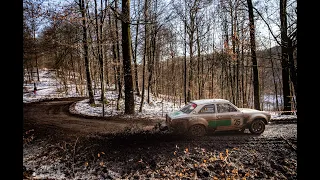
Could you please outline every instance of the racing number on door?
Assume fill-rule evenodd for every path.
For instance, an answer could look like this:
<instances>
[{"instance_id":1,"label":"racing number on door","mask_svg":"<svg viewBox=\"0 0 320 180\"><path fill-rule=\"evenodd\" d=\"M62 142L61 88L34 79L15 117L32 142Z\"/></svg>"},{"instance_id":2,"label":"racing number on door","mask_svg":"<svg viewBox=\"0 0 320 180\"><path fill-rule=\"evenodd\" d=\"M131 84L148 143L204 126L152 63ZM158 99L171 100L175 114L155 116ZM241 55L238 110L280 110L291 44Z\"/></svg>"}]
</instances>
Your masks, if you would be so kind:
<instances>
[{"instance_id":1,"label":"racing number on door","mask_svg":"<svg viewBox=\"0 0 320 180\"><path fill-rule=\"evenodd\" d=\"M233 120L233 125L238 126L242 124L241 119L233 119L232 122Z\"/></svg>"}]
</instances>

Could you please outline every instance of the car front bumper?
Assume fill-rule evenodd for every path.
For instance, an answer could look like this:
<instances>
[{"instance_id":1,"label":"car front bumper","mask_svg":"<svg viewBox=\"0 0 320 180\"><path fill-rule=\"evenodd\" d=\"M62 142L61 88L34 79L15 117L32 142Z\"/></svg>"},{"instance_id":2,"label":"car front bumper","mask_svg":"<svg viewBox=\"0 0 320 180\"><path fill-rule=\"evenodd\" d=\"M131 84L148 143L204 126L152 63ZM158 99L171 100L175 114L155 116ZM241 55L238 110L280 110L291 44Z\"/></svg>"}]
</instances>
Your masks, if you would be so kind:
<instances>
[{"instance_id":1,"label":"car front bumper","mask_svg":"<svg viewBox=\"0 0 320 180\"><path fill-rule=\"evenodd\" d=\"M174 132L181 133L186 132L188 129L188 121L184 119L174 119L166 118L165 125L166 126L167 126L169 130Z\"/></svg>"}]
</instances>

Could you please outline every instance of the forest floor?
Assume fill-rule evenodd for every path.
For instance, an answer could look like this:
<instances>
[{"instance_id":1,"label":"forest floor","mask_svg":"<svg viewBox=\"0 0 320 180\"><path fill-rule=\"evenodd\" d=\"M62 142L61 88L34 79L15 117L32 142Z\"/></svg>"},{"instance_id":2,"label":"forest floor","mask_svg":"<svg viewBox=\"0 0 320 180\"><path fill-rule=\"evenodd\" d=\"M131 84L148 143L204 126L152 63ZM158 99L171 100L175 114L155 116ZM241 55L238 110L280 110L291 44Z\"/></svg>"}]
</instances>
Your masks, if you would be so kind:
<instances>
[{"instance_id":1,"label":"forest floor","mask_svg":"<svg viewBox=\"0 0 320 180\"><path fill-rule=\"evenodd\" d=\"M164 131L160 131L156 125L163 119L144 119L132 117L118 116L103 118L84 117L70 113L69 107L75 101L81 100L81 98L64 98L55 100L30 103L25 103L23 108L24 114L23 174L25 179L230 179L297 179L297 126L296 121L284 121L267 125L264 133L258 136L252 135L248 132L240 133L212 133L200 138L193 138Z\"/></svg>"}]
</instances>

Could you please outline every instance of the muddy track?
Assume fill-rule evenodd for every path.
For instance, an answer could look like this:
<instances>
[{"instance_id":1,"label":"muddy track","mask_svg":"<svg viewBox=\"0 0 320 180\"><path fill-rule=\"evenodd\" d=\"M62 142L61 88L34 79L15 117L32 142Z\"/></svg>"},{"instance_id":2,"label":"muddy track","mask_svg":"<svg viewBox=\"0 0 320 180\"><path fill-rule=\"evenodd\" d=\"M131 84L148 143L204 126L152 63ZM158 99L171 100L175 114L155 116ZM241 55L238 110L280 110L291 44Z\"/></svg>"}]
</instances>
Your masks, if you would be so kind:
<instances>
[{"instance_id":1,"label":"muddy track","mask_svg":"<svg viewBox=\"0 0 320 180\"><path fill-rule=\"evenodd\" d=\"M258 136L250 134L247 130L243 133L226 132L212 133L200 138L193 138L161 131L155 129L147 131L143 127L153 127L158 121L145 119L131 118L121 116L105 118L87 117L71 114L68 108L75 102L83 98L66 98L54 100L24 104L24 131L32 130L33 132L25 135L34 136L32 141L24 145L24 165L27 170L32 170L38 175L55 179L109 179L126 178L147 179L152 169L155 178L162 179L160 171L165 166L172 170L164 173L173 174L181 170L176 164L182 163L183 167L191 165L183 160L191 160L199 163L212 154L223 152L229 149L231 153L230 157L237 167L243 167L242 172L251 172L247 179L296 179L297 143L297 124L293 123L287 124L268 124L264 133ZM211 179L215 176L219 177L217 169L210 170L201 168L194 168L202 179ZM191 155L187 157L183 151L188 148ZM137 127L135 132L129 131L133 127ZM208 153L203 156L202 148ZM168 179L181 179L177 177ZM58 175L65 178L55 177Z\"/></svg>"},{"instance_id":2,"label":"muddy track","mask_svg":"<svg viewBox=\"0 0 320 180\"><path fill-rule=\"evenodd\" d=\"M82 100L85 98L65 98L61 99L57 99L41 101L42 102L27 103L23 105L24 127L25 131L32 128L36 128L45 132L42 133L51 134L49 133L55 134L59 131L70 132L69 134L76 135L78 136L99 133L115 133L134 126L141 127L147 127L154 126L157 122L156 120L142 119L136 119L128 118L124 116L108 117L93 117L74 114L70 113L70 107L72 107L73 103L80 100ZM132 123L128 123L129 120Z\"/></svg>"}]
</instances>

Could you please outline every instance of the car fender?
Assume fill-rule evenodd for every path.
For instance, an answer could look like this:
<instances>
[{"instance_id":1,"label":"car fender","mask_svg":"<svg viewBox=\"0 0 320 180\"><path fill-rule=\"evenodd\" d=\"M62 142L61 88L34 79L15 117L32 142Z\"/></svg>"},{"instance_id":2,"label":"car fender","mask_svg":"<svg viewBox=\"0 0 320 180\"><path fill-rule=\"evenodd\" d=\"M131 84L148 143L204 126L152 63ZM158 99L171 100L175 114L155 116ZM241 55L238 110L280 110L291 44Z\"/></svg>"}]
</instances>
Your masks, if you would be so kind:
<instances>
[{"instance_id":1,"label":"car fender","mask_svg":"<svg viewBox=\"0 0 320 180\"><path fill-rule=\"evenodd\" d=\"M258 119L263 119L266 125L267 123L267 116L263 114L251 114L249 118L248 124L249 122L250 124L253 120Z\"/></svg>"},{"instance_id":2,"label":"car fender","mask_svg":"<svg viewBox=\"0 0 320 180\"><path fill-rule=\"evenodd\" d=\"M200 117L196 118L190 118L188 124L188 128L192 126L192 125L199 124L203 125L207 128L208 127L208 123L206 119L202 118L198 118Z\"/></svg>"}]
</instances>

